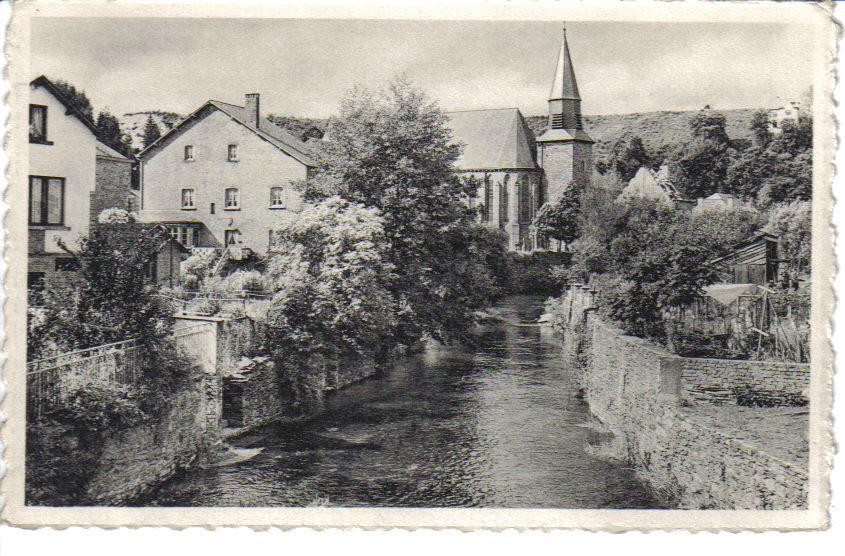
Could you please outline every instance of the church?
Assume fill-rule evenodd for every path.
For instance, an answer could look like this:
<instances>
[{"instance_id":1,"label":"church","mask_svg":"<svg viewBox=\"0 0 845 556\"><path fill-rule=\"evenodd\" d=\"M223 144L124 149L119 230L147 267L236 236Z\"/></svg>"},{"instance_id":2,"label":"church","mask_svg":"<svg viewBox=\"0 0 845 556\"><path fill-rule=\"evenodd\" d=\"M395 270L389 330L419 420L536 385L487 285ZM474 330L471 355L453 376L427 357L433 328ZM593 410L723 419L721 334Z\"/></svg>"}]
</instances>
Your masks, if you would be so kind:
<instances>
[{"instance_id":1,"label":"church","mask_svg":"<svg viewBox=\"0 0 845 556\"><path fill-rule=\"evenodd\" d=\"M507 233L509 250L527 252L547 248L546 241L532 232L531 223L544 202L557 202L572 181L584 187L589 185L592 168L592 138L584 131L581 113L581 101L569 48L564 31L548 103L548 118L545 131L536 141L518 108L461 111L447 113L454 140L464 145L463 154L456 164L462 173L476 178L480 184L476 197L470 200L470 205L478 208L481 222Z\"/></svg>"}]
</instances>

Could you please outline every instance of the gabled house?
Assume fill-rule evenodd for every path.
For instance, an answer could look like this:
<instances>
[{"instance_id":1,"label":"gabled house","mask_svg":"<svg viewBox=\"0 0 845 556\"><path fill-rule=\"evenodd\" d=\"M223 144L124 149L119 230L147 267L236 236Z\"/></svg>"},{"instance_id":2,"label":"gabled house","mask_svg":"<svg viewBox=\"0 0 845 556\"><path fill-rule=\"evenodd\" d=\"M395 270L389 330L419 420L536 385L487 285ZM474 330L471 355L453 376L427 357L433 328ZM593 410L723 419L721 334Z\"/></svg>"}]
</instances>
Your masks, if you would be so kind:
<instances>
[{"instance_id":1,"label":"gabled house","mask_svg":"<svg viewBox=\"0 0 845 556\"><path fill-rule=\"evenodd\" d=\"M102 142L96 142L96 167L95 176L96 186L91 198L90 211L92 222L96 222L99 215L103 210L110 208L120 208L131 211L133 192L131 188L133 160L125 156Z\"/></svg>"},{"instance_id":2,"label":"gabled house","mask_svg":"<svg viewBox=\"0 0 845 556\"><path fill-rule=\"evenodd\" d=\"M244 107L212 100L208 101L139 154L141 191L141 205L137 220L165 224L185 247L247 248L259 254L265 254L269 248L270 234L279 221L296 217L303 202L292 184L308 177L315 163L302 142L261 115L259 94L246 94Z\"/></svg>"},{"instance_id":3,"label":"gabled house","mask_svg":"<svg viewBox=\"0 0 845 556\"><path fill-rule=\"evenodd\" d=\"M671 179L668 165L663 165L656 171L646 167L641 167L618 196L620 200L636 197L654 199L678 209L689 209L693 207L693 201L683 197Z\"/></svg>"},{"instance_id":4,"label":"gabled house","mask_svg":"<svg viewBox=\"0 0 845 556\"><path fill-rule=\"evenodd\" d=\"M75 262L59 247L59 241L72 248L80 236L87 233L91 220L91 201L96 189L97 130L95 124L69 101L54 84L43 75L30 82L29 115L28 237L28 285L31 290L41 290L47 282L59 282L73 275L76 268Z\"/></svg>"}]
</instances>

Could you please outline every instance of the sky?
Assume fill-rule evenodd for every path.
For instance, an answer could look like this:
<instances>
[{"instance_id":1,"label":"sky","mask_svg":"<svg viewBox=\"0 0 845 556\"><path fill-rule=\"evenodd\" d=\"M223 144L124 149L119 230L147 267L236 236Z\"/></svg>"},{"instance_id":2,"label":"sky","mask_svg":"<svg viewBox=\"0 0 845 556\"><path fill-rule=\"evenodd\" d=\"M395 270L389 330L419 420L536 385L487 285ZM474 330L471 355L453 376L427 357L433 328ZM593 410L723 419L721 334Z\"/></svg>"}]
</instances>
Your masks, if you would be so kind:
<instances>
[{"instance_id":1,"label":"sky","mask_svg":"<svg viewBox=\"0 0 845 556\"><path fill-rule=\"evenodd\" d=\"M526 116L544 114L562 34L562 24L553 22L495 21L432 21L257 19L34 18L32 32L31 74L66 80L85 91L97 111L107 109L116 115L153 109L189 114L210 98L242 105L244 93L260 92L262 112L303 117L326 117L336 113L341 97L355 85L378 89L402 73L447 110L518 107ZM813 79L806 30L794 25L751 23L647 23L569 22L567 34L585 114L605 114L671 110L696 110L707 104L716 109L775 107L804 95Z\"/></svg>"}]
</instances>

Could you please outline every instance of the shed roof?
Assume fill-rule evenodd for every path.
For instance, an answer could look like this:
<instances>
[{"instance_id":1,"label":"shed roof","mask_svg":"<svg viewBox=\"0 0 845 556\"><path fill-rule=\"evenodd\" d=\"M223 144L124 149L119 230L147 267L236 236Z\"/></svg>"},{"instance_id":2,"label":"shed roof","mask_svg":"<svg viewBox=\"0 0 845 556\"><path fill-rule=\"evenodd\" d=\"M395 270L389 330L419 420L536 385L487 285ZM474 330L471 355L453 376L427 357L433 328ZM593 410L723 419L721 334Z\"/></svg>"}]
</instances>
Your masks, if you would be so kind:
<instances>
[{"instance_id":1,"label":"shed roof","mask_svg":"<svg viewBox=\"0 0 845 556\"><path fill-rule=\"evenodd\" d=\"M452 132L454 141L463 144L463 153L456 163L457 167L462 170L525 169L537 169L527 124L517 108L501 109L457 111L446 113L449 120L448 125Z\"/></svg>"}]
</instances>

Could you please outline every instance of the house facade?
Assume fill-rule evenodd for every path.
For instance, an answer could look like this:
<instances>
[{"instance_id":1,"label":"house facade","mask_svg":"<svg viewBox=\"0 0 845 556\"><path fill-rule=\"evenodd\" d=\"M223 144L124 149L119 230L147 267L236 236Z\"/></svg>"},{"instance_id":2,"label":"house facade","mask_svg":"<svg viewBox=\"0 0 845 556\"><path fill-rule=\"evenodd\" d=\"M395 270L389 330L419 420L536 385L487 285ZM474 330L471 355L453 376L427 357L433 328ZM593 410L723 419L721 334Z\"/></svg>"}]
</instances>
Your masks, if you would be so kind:
<instances>
[{"instance_id":1,"label":"house facade","mask_svg":"<svg viewBox=\"0 0 845 556\"><path fill-rule=\"evenodd\" d=\"M592 171L592 146L594 142L584 129L581 114L581 101L568 43L564 32L548 102L548 118L546 131L535 141L519 109L479 110L447 113L454 140L463 144L464 152L456 164L462 173L476 178L481 184L475 198L470 199L470 205L478 208L480 222L500 229L507 234L509 250L525 252L547 248L547 242L532 231L531 223L542 205L547 202L557 202L572 182L586 188L590 183Z\"/></svg>"},{"instance_id":2,"label":"house facade","mask_svg":"<svg viewBox=\"0 0 845 556\"><path fill-rule=\"evenodd\" d=\"M246 248L264 255L269 248L270 233L279 222L295 218L302 207L302 200L291 184L307 178L315 165L303 143L262 116L259 94L247 94L244 107L210 100L174 127L140 154L141 205L138 217L141 222L153 222L167 225L176 239L186 247Z\"/></svg>"},{"instance_id":3,"label":"house facade","mask_svg":"<svg viewBox=\"0 0 845 556\"><path fill-rule=\"evenodd\" d=\"M96 189L96 159L97 147L96 128L91 120L73 106L57 87L43 75L30 82L29 128L28 225L28 284L31 290L39 290L46 284L71 278L76 268L75 262L59 245L60 241L72 248L79 238L88 231L91 219L91 199Z\"/></svg>"},{"instance_id":4,"label":"house facade","mask_svg":"<svg viewBox=\"0 0 845 556\"><path fill-rule=\"evenodd\" d=\"M768 110L768 117L769 123L768 128L770 133L774 135L780 135L783 131L783 123L790 122L797 125L800 115L801 103L797 101L791 101L786 103L781 107Z\"/></svg>"}]
</instances>

